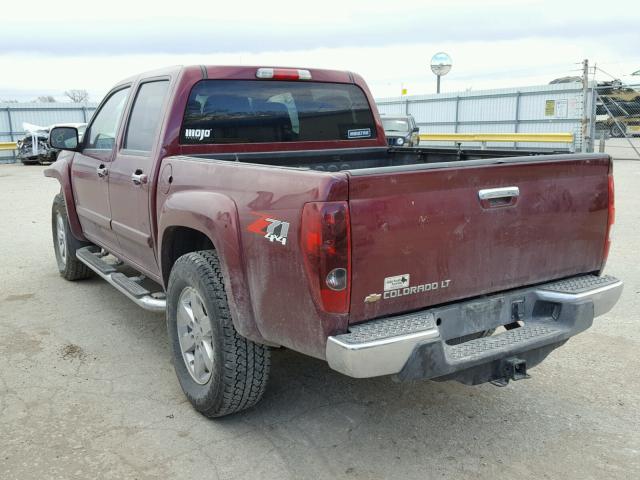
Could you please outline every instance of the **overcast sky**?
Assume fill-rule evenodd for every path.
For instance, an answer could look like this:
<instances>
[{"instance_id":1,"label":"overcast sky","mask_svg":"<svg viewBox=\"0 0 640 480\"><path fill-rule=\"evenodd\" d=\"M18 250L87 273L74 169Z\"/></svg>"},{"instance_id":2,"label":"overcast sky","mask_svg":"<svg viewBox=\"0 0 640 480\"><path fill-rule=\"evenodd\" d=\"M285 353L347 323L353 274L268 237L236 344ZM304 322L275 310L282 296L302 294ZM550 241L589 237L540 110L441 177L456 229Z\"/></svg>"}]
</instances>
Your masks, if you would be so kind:
<instances>
[{"instance_id":1,"label":"overcast sky","mask_svg":"<svg viewBox=\"0 0 640 480\"><path fill-rule=\"evenodd\" d=\"M258 2L198 0L147 3L116 0L107 2L32 0L28 4L12 1L2 5L3 22L0 32L0 99L27 101L46 93L62 99L64 89L87 89L95 102L118 80L142 71L172 64L218 64L271 65L348 69L364 75L376 97L399 95L403 85L411 95L435 92L435 78L428 67L431 56L438 51L448 51L454 62L453 69L442 81L443 92L544 84L557 77L579 74L579 62L585 57L615 77L640 84L640 77L627 76L640 68L640 7L637 0L596 1L530 0L439 0L359 1L353 0L289 1L263 0ZM598 79L608 79L601 72Z\"/></svg>"}]
</instances>

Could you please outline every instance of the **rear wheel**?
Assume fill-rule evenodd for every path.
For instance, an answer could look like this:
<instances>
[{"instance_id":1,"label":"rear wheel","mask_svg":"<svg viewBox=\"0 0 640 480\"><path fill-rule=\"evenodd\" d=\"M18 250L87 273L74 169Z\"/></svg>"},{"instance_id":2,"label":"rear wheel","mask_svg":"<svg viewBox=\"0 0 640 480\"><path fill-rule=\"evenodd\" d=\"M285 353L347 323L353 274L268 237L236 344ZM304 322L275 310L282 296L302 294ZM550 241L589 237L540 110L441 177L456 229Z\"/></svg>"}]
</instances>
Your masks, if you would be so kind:
<instances>
[{"instance_id":1,"label":"rear wheel","mask_svg":"<svg viewBox=\"0 0 640 480\"><path fill-rule=\"evenodd\" d=\"M249 408L260 400L266 388L270 366L270 352L267 346L254 343L238 334L233 325L228 306L219 260L214 250L187 253L177 260L171 271L167 292L167 326L173 353L174 367L183 391L196 410L209 417L221 417Z\"/></svg>"},{"instance_id":2,"label":"rear wheel","mask_svg":"<svg viewBox=\"0 0 640 480\"><path fill-rule=\"evenodd\" d=\"M54 248L58 268L60 275L66 279L71 281L83 279L91 277L93 273L88 267L77 259L76 255L76 251L81 248L90 245L90 243L77 240L72 234L70 230L65 202L62 193L55 196L52 207L52 228Z\"/></svg>"},{"instance_id":3,"label":"rear wheel","mask_svg":"<svg viewBox=\"0 0 640 480\"><path fill-rule=\"evenodd\" d=\"M615 124L611 127L610 134L612 137L619 138L624 137L626 132L624 126L620 126L620 125Z\"/></svg>"}]
</instances>

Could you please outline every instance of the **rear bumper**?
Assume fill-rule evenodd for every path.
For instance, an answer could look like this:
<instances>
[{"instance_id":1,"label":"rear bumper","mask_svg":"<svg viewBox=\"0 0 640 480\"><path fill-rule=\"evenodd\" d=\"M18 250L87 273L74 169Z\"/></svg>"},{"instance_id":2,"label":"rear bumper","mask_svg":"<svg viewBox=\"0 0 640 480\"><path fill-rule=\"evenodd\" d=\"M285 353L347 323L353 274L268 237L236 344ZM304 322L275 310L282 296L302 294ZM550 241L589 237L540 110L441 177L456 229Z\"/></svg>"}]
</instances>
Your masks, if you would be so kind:
<instances>
[{"instance_id":1,"label":"rear bumper","mask_svg":"<svg viewBox=\"0 0 640 480\"><path fill-rule=\"evenodd\" d=\"M453 379L472 384L480 383L501 378L505 360L516 358L525 362L528 367L534 366L569 338L589 328L594 318L609 311L619 299L622 291L622 282L614 277L599 277L592 275L585 275L529 288L521 289L404 315L376 320L352 326L349 333L329 337L326 348L326 358L331 368L351 377L361 378L395 374L402 380L423 378L434 379ZM515 326L515 321L524 325L494 335L465 341L462 337L469 336L504 325Z\"/></svg>"}]
</instances>

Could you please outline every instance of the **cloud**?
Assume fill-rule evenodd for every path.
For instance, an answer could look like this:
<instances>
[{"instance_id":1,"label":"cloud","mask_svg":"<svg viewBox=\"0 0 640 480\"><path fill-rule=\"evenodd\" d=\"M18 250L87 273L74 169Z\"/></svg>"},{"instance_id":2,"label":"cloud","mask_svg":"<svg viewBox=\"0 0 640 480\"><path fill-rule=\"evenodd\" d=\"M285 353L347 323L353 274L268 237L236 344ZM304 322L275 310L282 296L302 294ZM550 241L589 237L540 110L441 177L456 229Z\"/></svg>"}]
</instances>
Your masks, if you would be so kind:
<instances>
[{"instance_id":1,"label":"cloud","mask_svg":"<svg viewBox=\"0 0 640 480\"><path fill-rule=\"evenodd\" d=\"M0 30L0 62L7 67L0 77L0 98L29 99L44 93L60 96L68 88L89 89L93 100L98 100L116 81L137 73L173 64L202 64L277 65L345 69L363 74L376 96L398 95L402 84L411 94L432 93L436 82L427 65L432 54L443 49L453 57L454 68L443 80L444 91L540 84L561 76L576 74L581 60L587 57L618 77L640 68L640 28L640 10L632 1L618 0L614 8L585 8L583 1L521 0L453 0L443 1L405 0L401 2L324 0L312 4L300 1L218 2L195 0L179 3L158 1L150 11L148 3L114 0L99 8L77 0L65 1L65 9L50 1L34 1L26 11L17 1L3 6L5 22Z\"/></svg>"},{"instance_id":2,"label":"cloud","mask_svg":"<svg viewBox=\"0 0 640 480\"><path fill-rule=\"evenodd\" d=\"M109 4L109 8L88 9L85 3L79 4L76 12L72 5L59 12L46 3L14 17L0 29L0 54L21 52L65 56L90 55L104 56L159 53L170 54L189 54L285 51L307 49L396 45L443 42L500 41L540 38L577 42L596 35L604 42L618 41L620 48L634 48L639 38L637 8L630 7L626 15L624 5L617 4L615 16L602 9L595 16L579 2L526 1L509 3L495 0L486 2L450 1L445 4L413 0L398 2L339 2L327 0L309 5L303 2L241 2L236 5L196 1L185 2L184 8L166 13L158 6L159 13L135 5L119 10L117 1Z\"/></svg>"}]
</instances>

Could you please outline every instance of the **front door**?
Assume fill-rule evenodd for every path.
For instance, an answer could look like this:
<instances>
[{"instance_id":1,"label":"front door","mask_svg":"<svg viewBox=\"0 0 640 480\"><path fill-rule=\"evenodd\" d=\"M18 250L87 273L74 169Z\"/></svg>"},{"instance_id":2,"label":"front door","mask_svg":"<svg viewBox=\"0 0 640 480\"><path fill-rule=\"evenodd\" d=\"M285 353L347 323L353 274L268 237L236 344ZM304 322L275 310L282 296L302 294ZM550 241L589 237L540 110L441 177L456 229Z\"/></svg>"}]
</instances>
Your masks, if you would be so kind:
<instances>
[{"instance_id":1,"label":"front door","mask_svg":"<svg viewBox=\"0 0 640 480\"><path fill-rule=\"evenodd\" d=\"M84 135L82 151L75 153L71 168L72 182L77 212L83 231L87 238L95 242L104 248L118 250L117 238L111 228L111 215L109 203L108 184L110 166L115 152L115 142L120 122L129 91L129 87L124 87L112 93L102 105L99 110L94 116Z\"/></svg>"},{"instance_id":2,"label":"front door","mask_svg":"<svg viewBox=\"0 0 640 480\"><path fill-rule=\"evenodd\" d=\"M169 83L168 78L140 83L127 124L121 148L117 153L110 170L109 193L112 220L111 224L123 253L129 260L148 273L158 274L159 270L152 239L152 229L150 209L153 161L160 147L158 139L160 127L163 118L162 114Z\"/></svg>"}]
</instances>

